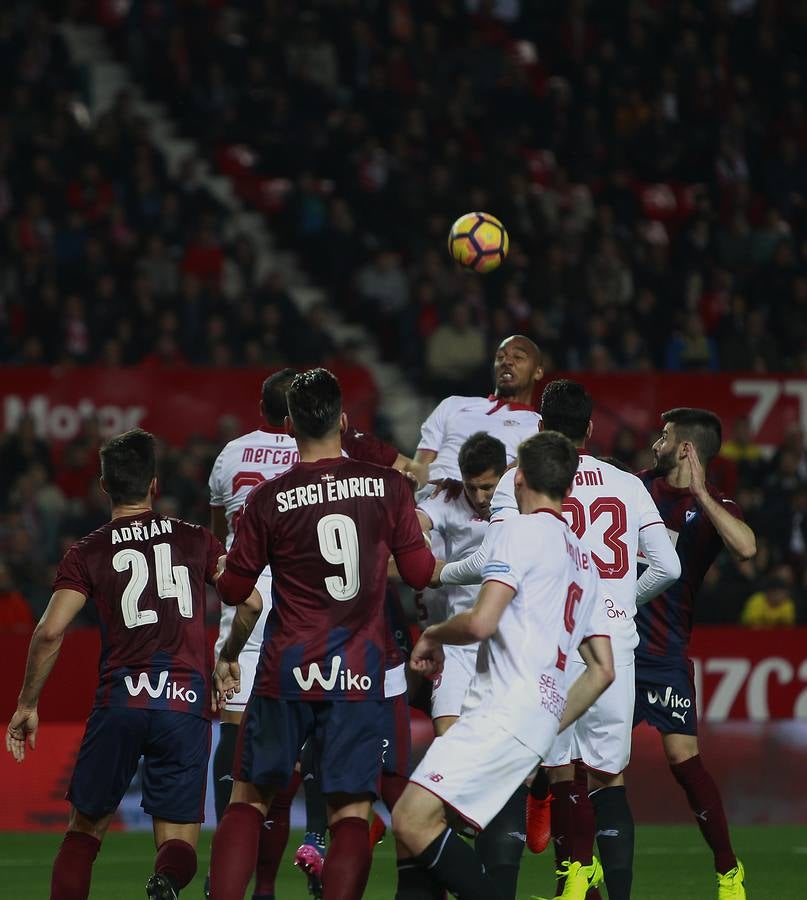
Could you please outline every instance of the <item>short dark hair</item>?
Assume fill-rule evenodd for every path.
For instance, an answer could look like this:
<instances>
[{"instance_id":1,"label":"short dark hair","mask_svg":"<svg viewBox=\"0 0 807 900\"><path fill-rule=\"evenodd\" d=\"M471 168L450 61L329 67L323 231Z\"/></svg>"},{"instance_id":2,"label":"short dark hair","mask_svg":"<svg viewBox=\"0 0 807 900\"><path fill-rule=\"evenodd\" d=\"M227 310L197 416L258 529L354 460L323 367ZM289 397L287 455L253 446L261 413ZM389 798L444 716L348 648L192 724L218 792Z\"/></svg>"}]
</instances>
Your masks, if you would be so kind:
<instances>
[{"instance_id":1,"label":"short dark hair","mask_svg":"<svg viewBox=\"0 0 807 900\"><path fill-rule=\"evenodd\" d=\"M544 429L559 432L574 441L581 441L585 438L593 409L593 400L582 384L566 379L560 379L551 382L545 387L542 395L540 411L542 416Z\"/></svg>"},{"instance_id":2,"label":"short dark hair","mask_svg":"<svg viewBox=\"0 0 807 900\"><path fill-rule=\"evenodd\" d=\"M297 370L290 368L284 368L266 378L262 386L261 399L264 416L270 424L278 426L283 424L284 419L288 414L287 392L292 381L297 374Z\"/></svg>"},{"instance_id":3,"label":"short dark hair","mask_svg":"<svg viewBox=\"0 0 807 900\"><path fill-rule=\"evenodd\" d=\"M323 368L315 368L299 374L293 379L287 393L288 411L298 437L317 439L324 437L338 428L342 407L342 392L337 378L329 371Z\"/></svg>"},{"instance_id":4,"label":"short dark hair","mask_svg":"<svg viewBox=\"0 0 807 900\"><path fill-rule=\"evenodd\" d=\"M475 478L491 469L499 475L507 468L507 452L504 443L496 437L480 431L471 435L463 444L458 455L458 463L463 479Z\"/></svg>"},{"instance_id":5,"label":"short dark hair","mask_svg":"<svg viewBox=\"0 0 807 900\"><path fill-rule=\"evenodd\" d=\"M662 421L675 425L675 438L691 442L694 446L702 463L706 464L719 453L722 442L722 424L718 416L714 413L706 409L680 407L669 410L661 414Z\"/></svg>"},{"instance_id":6,"label":"short dark hair","mask_svg":"<svg viewBox=\"0 0 807 900\"><path fill-rule=\"evenodd\" d=\"M147 497L150 485L156 474L156 466L155 437L149 432L136 428L109 439L100 450L101 469L105 489L114 505L133 504Z\"/></svg>"},{"instance_id":7,"label":"short dark hair","mask_svg":"<svg viewBox=\"0 0 807 900\"><path fill-rule=\"evenodd\" d=\"M518 464L530 489L536 492L542 493L553 499L563 500L571 486L579 464L579 455L572 441L564 435L555 431L543 431L522 442L518 449Z\"/></svg>"}]
</instances>

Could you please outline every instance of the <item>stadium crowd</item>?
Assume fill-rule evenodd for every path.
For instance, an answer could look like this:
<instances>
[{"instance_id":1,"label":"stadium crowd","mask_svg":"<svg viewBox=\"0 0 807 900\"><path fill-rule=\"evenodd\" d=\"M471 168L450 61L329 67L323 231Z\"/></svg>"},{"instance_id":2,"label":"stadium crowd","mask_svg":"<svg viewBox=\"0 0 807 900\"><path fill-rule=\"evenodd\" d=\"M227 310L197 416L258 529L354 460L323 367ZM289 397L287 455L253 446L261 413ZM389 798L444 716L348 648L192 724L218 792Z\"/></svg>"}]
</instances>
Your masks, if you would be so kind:
<instances>
[{"instance_id":1,"label":"stadium crowd","mask_svg":"<svg viewBox=\"0 0 807 900\"><path fill-rule=\"evenodd\" d=\"M430 394L487 392L489 350L503 335L522 330L541 344L549 370L807 370L807 238L805 220L804 22L797 6L764 2L646 3L453 2L449 0L192 3L156 0L148 4L66 4L79 20L99 20L135 75L222 167L235 144L250 149L256 174L276 188L271 224L348 316L371 323L382 350ZM39 5L18 0L0 8L0 360L5 365L306 365L339 354L318 306L302 318L278 273L258 279L254 248L246 235L228 233L224 211L202 188L190 162L173 178L126 94L94 121L86 110L84 72L72 64L55 22ZM97 483L97 424L88 419L80 436L58 452L37 437L29 420L3 438L0 459L0 627L27 627L47 603L54 564L68 545L106 519L108 509ZM807 461L803 435L794 430L770 460L764 458L740 428L727 444L717 477L728 480L760 539L757 559L737 570L726 561L711 574L700 607L701 617L754 624L805 619L807 543ZM218 450L243 424L224 419L217 439L163 450L161 508L197 522L207 521L206 476ZM503 271L484 278L457 273L443 249L451 219L471 208L490 209L507 223L514 242ZM597 447L636 467L652 438L624 431L614 447Z\"/></svg>"},{"instance_id":2,"label":"stadium crowd","mask_svg":"<svg viewBox=\"0 0 807 900\"><path fill-rule=\"evenodd\" d=\"M560 370L805 370L807 320L804 60L805 19L802 5L770 2L579 2L438 0L186 3L163 0L104 17L108 33L131 68L226 171L244 178L243 159L264 180L279 237L299 252L309 268L350 316L373 323L386 355L400 359L422 387L479 377L486 347L512 331L530 332ZM451 221L469 208L490 210L509 226L514 247L501 274L483 280L457 275L442 249ZM449 371L446 356L464 361Z\"/></svg>"}]
</instances>

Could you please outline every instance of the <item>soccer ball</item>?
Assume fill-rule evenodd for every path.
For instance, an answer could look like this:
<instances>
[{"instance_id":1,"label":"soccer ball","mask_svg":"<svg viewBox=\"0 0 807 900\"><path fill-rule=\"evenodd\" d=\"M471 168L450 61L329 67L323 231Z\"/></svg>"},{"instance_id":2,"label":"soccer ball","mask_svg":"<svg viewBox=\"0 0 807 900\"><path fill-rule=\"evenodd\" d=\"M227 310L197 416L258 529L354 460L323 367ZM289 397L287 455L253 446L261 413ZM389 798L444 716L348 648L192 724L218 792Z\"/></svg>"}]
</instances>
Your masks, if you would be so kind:
<instances>
[{"instance_id":1,"label":"soccer ball","mask_svg":"<svg viewBox=\"0 0 807 900\"><path fill-rule=\"evenodd\" d=\"M506 257L509 247L509 237L501 221L488 213L480 212L473 212L464 215L455 221L448 235L448 249L454 260L464 267L483 273L489 272L497 268Z\"/></svg>"}]
</instances>

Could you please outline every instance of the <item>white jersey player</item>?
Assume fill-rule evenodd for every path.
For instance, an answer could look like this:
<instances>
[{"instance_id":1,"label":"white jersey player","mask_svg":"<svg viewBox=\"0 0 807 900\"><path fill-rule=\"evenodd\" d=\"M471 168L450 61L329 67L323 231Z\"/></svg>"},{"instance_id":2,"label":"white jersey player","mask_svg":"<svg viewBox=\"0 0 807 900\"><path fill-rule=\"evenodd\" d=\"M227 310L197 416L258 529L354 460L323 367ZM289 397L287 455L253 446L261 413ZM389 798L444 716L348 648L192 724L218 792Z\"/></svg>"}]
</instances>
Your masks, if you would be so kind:
<instances>
[{"instance_id":1,"label":"white jersey player","mask_svg":"<svg viewBox=\"0 0 807 900\"><path fill-rule=\"evenodd\" d=\"M487 397L450 396L441 402L423 424L415 462L429 465L429 477L433 480L461 477L458 459L460 448L469 436L480 431L493 435L505 444L509 463L515 461L518 444L538 431L541 419L532 400L534 386L543 376L540 351L530 339L517 334L504 340L497 349L494 361L495 392Z\"/></svg>"},{"instance_id":2,"label":"white jersey player","mask_svg":"<svg viewBox=\"0 0 807 900\"><path fill-rule=\"evenodd\" d=\"M423 530L441 536L446 560L461 560L471 555L481 544L487 532L491 497L506 466L506 449L501 441L483 432L469 436L460 450L458 459L464 488L459 496L444 494L422 501L416 510ZM443 734L458 717L466 691L476 669L477 643L465 646L448 646L442 673L433 680L431 711L436 734ZM442 619L472 608L479 592L478 585L455 585L446 590L446 613Z\"/></svg>"},{"instance_id":3,"label":"white jersey player","mask_svg":"<svg viewBox=\"0 0 807 900\"><path fill-rule=\"evenodd\" d=\"M526 440L519 449L518 490L521 515L498 526L480 594L474 608L426 630L412 653L412 666L429 672L443 661L442 645L481 642L476 670L458 721L444 736L436 738L413 775L392 816L396 836L437 880L452 893L470 898L495 896L496 891L473 851L447 827L446 809L453 809L476 828L484 828L524 779L550 749L560 728L568 726L605 688L614 677L609 637L602 634L602 609L596 568L587 547L574 535L561 514L561 501L569 490L578 462L573 445L562 435L542 433ZM569 686L566 676L567 661L579 646L587 667L584 676Z\"/></svg>"},{"instance_id":4,"label":"white jersey player","mask_svg":"<svg viewBox=\"0 0 807 900\"><path fill-rule=\"evenodd\" d=\"M236 524L248 493L258 484L274 478L288 470L299 458L295 439L287 434L284 429L265 426L229 442L222 450L216 460L209 479L210 505L212 510L223 510L227 526L225 546L228 552L232 544ZM256 587L264 602L261 616L243 650L239 660L241 668L241 690L225 702L224 710L243 712L250 695L254 679L267 616L272 606L271 591L271 573L268 566L257 580ZM215 647L216 659L230 631L234 613L233 608L222 605L218 638Z\"/></svg>"},{"instance_id":5,"label":"white jersey player","mask_svg":"<svg viewBox=\"0 0 807 900\"><path fill-rule=\"evenodd\" d=\"M638 639L635 622L637 594L654 597L680 577L680 563L655 503L639 478L580 449L578 466L570 496L563 502L563 511L573 532L587 542L600 576L600 590L607 611L615 664L615 681L581 717L570 730L559 736L545 762L556 798L575 791L572 760L581 760L588 768L589 790L593 792L598 832L609 834L608 847L602 855L609 895L620 900L629 894L630 862L632 858L632 820L623 786L623 772L630 758L635 693L634 652ZM591 435L592 400L583 387L573 381L559 380L545 387L541 404L545 427L559 430L581 447ZM506 508L515 505L514 474L504 475L492 502L498 519L507 515ZM570 860L569 880L582 879L591 860ZM651 564L637 584L636 559L640 550ZM576 658L569 661L570 673L583 671L583 660ZM566 854L562 845L557 860L560 869ZM575 846L584 842L578 833ZM613 853L622 841L622 849Z\"/></svg>"}]
</instances>

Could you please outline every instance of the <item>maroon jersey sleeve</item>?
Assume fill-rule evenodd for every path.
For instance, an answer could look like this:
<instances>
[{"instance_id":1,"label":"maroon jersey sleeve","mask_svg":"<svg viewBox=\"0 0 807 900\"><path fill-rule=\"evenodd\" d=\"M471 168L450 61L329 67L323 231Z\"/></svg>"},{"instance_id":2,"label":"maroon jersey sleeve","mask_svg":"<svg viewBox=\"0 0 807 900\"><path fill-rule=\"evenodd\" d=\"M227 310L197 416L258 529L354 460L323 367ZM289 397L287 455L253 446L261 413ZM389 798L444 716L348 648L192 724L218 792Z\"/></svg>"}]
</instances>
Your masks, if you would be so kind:
<instances>
[{"instance_id":1,"label":"maroon jersey sleeve","mask_svg":"<svg viewBox=\"0 0 807 900\"><path fill-rule=\"evenodd\" d=\"M392 468L398 456L398 450L393 446L381 440L373 434L359 432L354 428L350 426L342 436L342 446L345 452L353 459L372 463Z\"/></svg>"},{"instance_id":2,"label":"maroon jersey sleeve","mask_svg":"<svg viewBox=\"0 0 807 900\"><path fill-rule=\"evenodd\" d=\"M68 551L58 566L53 585L53 592L62 589L68 589L76 591L87 597L91 596L91 583L85 560L82 554L79 544L75 544Z\"/></svg>"},{"instance_id":3,"label":"maroon jersey sleeve","mask_svg":"<svg viewBox=\"0 0 807 900\"><path fill-rule=\"evenodd\" d=\"M264 482L254 488L247 497L243 511L235 530L234 539L227 558L226 571L238 576L255 580L268 563L268 540L269 528L268 515L270 511L267 499L271 493L269 489L271 482Z\"/></svg>"},{"instance_id":4,"label":"maroon jersey sleeve","mask_svg":"<svg viewBox=\"0 0 807 900\"><path fill-rule=\"evenodd\" d=\"M418 591L427 586L434 569L435 559L425 542L420 523L417 517L414 499L404 477L400 476L394 480L396 491L395 501L390 510L393 525L392 532L391 550L403 580Z\"/></svg>"}]
</instances>

